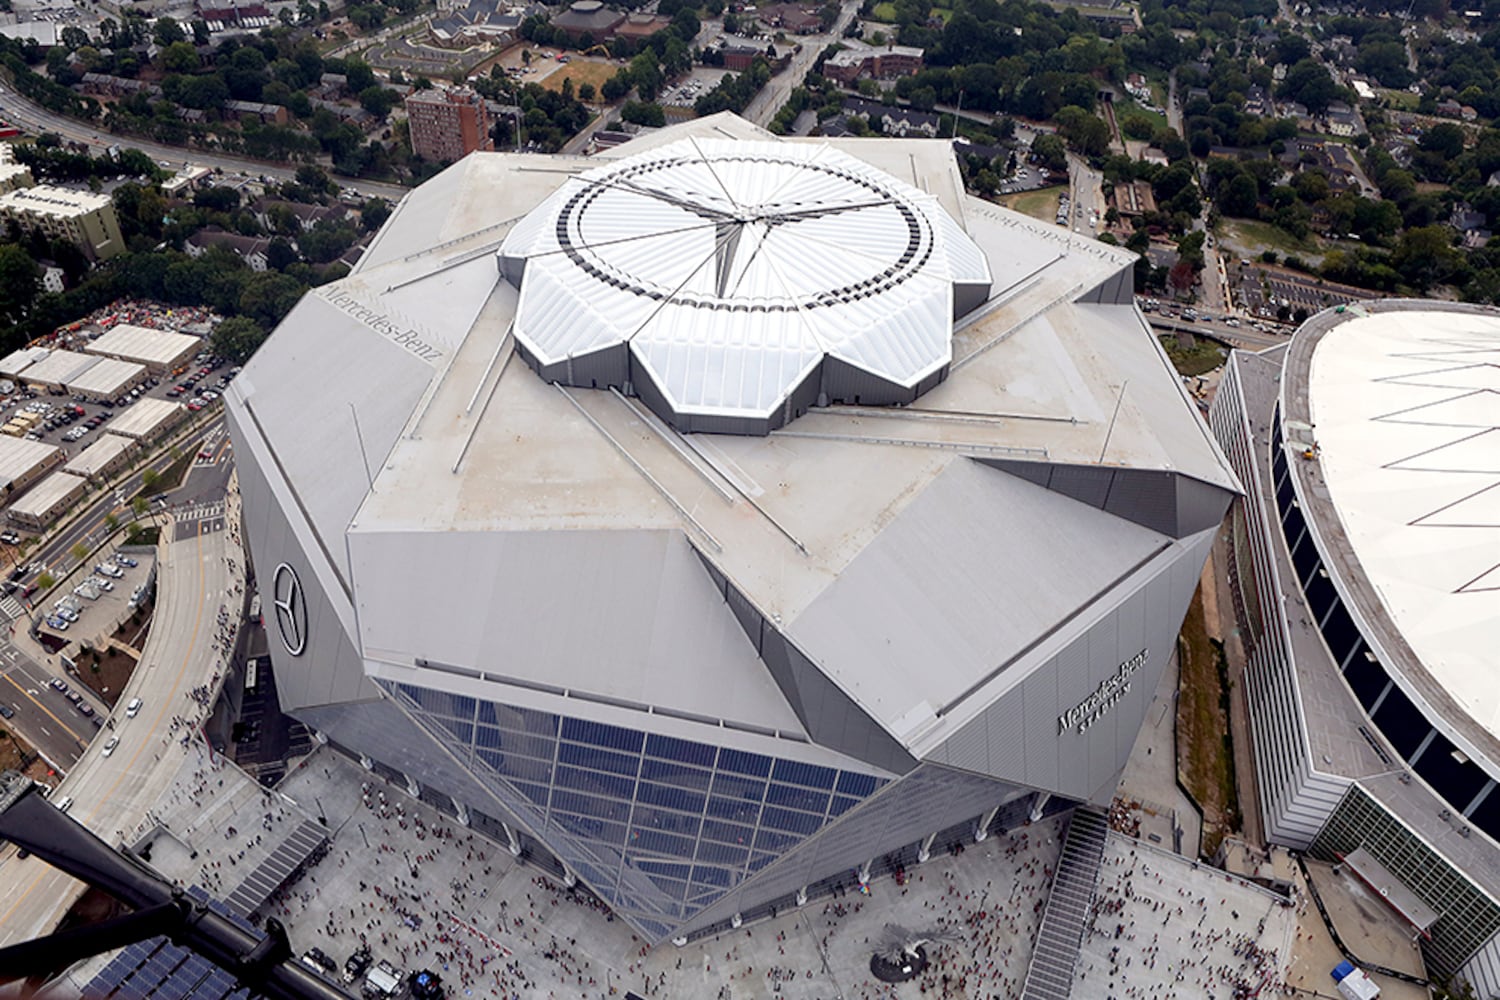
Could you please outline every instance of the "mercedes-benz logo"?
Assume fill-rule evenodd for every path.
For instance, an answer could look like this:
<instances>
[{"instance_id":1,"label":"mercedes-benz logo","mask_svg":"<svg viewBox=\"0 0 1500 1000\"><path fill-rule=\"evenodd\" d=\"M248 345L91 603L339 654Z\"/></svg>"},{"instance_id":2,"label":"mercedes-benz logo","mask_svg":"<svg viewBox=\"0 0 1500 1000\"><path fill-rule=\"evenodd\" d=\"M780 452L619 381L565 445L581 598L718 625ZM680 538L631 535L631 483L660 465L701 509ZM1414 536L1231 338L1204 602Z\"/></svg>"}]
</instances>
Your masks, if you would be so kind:
<instances>
[{"instance_id":1,"label":"mercedes-benz logo","mask_svg":"<svg viewBox=\"0 0 1500 1000\"><path fill-rule=\"evenodd\" d=\"M295 570L287 563L283 562L276 568L273 578L272 600L276 621L283 642L291 656L299 656L304 652L307 635L307 615L303 589Z\"/></svg>"}]
</instances>

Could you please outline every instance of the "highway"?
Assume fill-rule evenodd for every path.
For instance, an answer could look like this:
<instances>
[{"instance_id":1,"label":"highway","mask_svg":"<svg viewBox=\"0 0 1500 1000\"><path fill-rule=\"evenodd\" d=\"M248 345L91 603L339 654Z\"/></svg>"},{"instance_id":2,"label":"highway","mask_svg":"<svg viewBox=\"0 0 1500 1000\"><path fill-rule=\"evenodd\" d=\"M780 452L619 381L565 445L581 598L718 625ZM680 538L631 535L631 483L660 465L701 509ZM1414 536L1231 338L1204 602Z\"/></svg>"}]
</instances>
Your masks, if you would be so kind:
<instances>
[{"instance_id":1,"label":"highway","mask_svg":"<svg viewBox=\"0 0 1500 1000\"><path fill-rule=\"evenodd\" d=\"M70 815L111 844L118 844L133 831L173 781L185 759L196 759L203 751L199 741L183 747L172 730L173 717L201 713L203 709L186 695L195 687L210 683L220 655L215 645L219 610L226 607L233 616L243 600L234 590L243 579L229 568L231 557L239 568L244 563L227 530L224 514L180 519L161 544L156 617L139 665L121 698L141 698L145 707L134 719L119 718L113 731L121 742L109 757L103 755L102 741L97 741L52 795L54 803L66 796L73 798ZM82 889L80 884L34 858L19 859L13 847L0 851L0 945L50 932Z\"/></svg>"},{"instance_id":2,"label":"highway","mask_svg":"<svg viewBox=\"0 0 1500 1000\"><path fill-rule=\"evenodd\" d=\"M35 133L54 132L69 141L84 143L97 153L117 144L123 147L140 149L154 160L168 163L172 169L178 169L186 162L230 173L243 173L251 177L263 176L280 181L295 180L296 166L280 162L263 161L183 147L168 146L131 136L116 136L97 125L59 115L29 101L7 86L0 85L0 119L7 120L26 131ZM338 177L339 182L366 197L380 196L395 201L403 197L409 189L399 185Z\"/></svg>"}]
</instances>

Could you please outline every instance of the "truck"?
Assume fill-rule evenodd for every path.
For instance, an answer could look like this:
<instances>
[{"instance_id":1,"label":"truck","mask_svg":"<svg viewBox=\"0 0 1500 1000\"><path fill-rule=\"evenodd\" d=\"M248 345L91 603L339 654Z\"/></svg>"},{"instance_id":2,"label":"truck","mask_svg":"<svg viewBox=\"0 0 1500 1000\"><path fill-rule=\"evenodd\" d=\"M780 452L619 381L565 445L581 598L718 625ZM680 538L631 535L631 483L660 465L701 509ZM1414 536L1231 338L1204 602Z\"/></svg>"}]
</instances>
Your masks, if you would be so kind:
<instances>
[{"instance_id":1,"label":"truck","mask_svg":"<svg viewBox=\"0 0 1500 1000\"><path fill-rule=\"evenodd\" d=\"M369 970L365 977L362 992L364 996L373 1000L394 996L402 984L403 975L386 960L382 959Z\"/></svg>"}]
</instances>

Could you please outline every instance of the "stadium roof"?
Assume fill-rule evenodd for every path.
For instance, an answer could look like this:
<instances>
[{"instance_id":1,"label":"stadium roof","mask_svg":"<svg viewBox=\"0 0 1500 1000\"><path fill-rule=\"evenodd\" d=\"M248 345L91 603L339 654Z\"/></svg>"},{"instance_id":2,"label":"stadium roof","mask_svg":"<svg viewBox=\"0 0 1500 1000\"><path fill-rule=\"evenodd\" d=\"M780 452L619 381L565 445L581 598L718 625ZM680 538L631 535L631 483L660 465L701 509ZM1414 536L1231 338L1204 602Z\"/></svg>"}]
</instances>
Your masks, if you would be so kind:
<instances>
[{"instance_id":1,"label":"stadium roof","mask_svg":"<svg viewBox=\"0 0 1500 1000\"><path fill-rule=\"evenodd\" d=\"M1335 567L1348 585L1369 586L1425 669L1479 725L1500 736L1500 686L1495 685L1494 644L1500 622L1500 315L1418 308L1352 316L1324 331L1313 346L1307 392L1312 430L1286 429L1289 442L1314 437L1322 478L1354 557L1349 566Z\"/></svg>"},{"instance_id":2,"label":"stadium roof","mask_svg":"<svg viewBox=\"0 0 1500 1000\"><path fill-rule=\"evenodd\" d=\"M880 382L910 391L951 362L952 319L987 298L992 277L985 256L934 197L828 146L687 138L571 178L509 233L499 253L522 290L513 333L541 370L567 384L589 384L558 369L579 364L579 358L629 344L633 367L653 381L673 417L684 413L769 419L828 358L868 374L866 395Z\"/></svg>"},{"instance_id":3,"label":"stadium roof","mask_svg":"<svg viewBox=\"0 0 1500 1000\"><path fill-rule=\"evenodd\" d=\"M932 140L781 140L727 113L660 130L593 158L473 153L405 197L351 275L308 293L227 390L241 458L291 486L281 502L306 520L326 563L313 562L373 677L411 680L411 671L482 663L509 681L504 697L520 705L554 688L655 708L657 726L669 733L678 717L720 721L798 736L796 712L747 636L746 608L794 642L838 694L857 705L885 740L928 753L1086 627L1089 617L1218 523L1229 495L1239 487L1131 298L1133 254L967 197L950 144ZM679 433L648 401L641 385L567 386L567 373L536 373L518 359L528 339L563 358L597 327L619 342L650 309L677 307L611 284L574 263L560 242L627 237L590 259L599 272L704 298L737 287L745 311L726 316L777 357L788 334L751 307L845 285L907 225L893 258L872 275L898 263L912 238L931 261L884 287L866 270L870 297L776 315L817 327L805 314L835 308L850 322L869 323L891 352L848 351L883 380L920 378L933 365L947 369L912 406L819 405L767 435ZM851 209L783 225L728 218L729 204L776 204L777 194L746 195L759 182ZM662 367L684 404L730 407L785 394L777 378L732 396L705 364L697 386ZM721 263L732 232L692 247L712 281L674 269L668 218L707 232L738 229L740 245ZM288 705L369 695L364 673L324 684L288 677ZM662 347L706 357L731 334L706 321ZM954 287L983 274L988 294L955 322ZM769 235L773 262L800 270L784 284L770 266L743 256ZM568 200L597 198L597 208L559 238ZM412 581L448 581L414 614ZM664 183L639 193L620 183L656 174ZM931 326L905 326L885 313L918 312ZM519 289L497 272L526 258ZM1091 794L1109 774L1077 779L1077 794ZM730 181L734 159L767 166ZM639 236L627 209L663 234Z\"/></svg>"}]
</instances>

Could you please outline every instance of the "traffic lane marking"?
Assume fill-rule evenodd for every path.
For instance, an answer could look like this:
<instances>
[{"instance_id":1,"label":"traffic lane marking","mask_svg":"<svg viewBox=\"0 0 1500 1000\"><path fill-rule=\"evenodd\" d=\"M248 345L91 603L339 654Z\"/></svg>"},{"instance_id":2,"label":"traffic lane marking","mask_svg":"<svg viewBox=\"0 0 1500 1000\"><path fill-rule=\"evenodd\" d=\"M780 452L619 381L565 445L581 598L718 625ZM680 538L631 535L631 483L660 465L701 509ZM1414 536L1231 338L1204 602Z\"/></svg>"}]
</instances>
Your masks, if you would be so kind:
<instances>
[{"instance_id":1,"label":"traffic lane marking","mask_svg":"<svg viewBox=\"0 0 1500 1000\"><path fill-rule=\"evenodd\" d=\"M23 687L7 674L1 676L37 707L62 728L66 732L76 740L82 743L89 742L83 739L43 704L30 694L28 690Z\"/></svg>"}]
</instances>

